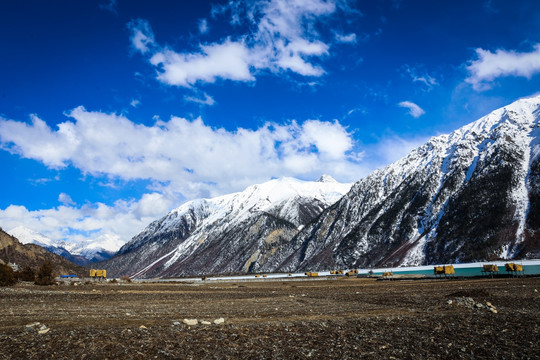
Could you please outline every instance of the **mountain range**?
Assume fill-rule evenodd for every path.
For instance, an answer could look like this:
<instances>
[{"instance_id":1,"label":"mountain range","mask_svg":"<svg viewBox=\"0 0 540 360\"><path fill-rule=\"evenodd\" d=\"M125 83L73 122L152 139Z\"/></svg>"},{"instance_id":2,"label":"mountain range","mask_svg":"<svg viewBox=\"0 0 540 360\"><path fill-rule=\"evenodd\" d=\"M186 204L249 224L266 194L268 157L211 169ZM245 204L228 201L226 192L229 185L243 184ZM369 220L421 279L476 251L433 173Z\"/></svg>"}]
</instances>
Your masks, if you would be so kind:
<instances>
[{"instance_id":1,"label":"mountain range","mask_svg":"<svg viewBox=\"0 0 540 360\"><path fill-rule=\"evenodd\" d=\"M118 242L106 240L85 244L53 241L24 227L13 228L9 233L25 243L38 244L81 265L97 261L113 276L125 275L142 278L255 272L321 270L336 268L389 267L513 259L539 258L540 252L540 96L519 100L449 134L434 137L398 161L374 172L354 184L342 184L325 174L317 181L303 181L291 178L282 178L251 186L243 191L214 198L189 201L147 226L144 230L122 246L114 256L111 246Z\"/></svg>"},{"instance_id":2,"label":"mountain range","mask_svg":"<svg viewBox=\"0 0 540 360\"><path fill-rule=\"evenodd\" d=\"M324 177L318 182L304 182L290 178L278 179L249 187L245 191L216 198L195 200L184 204L150 225L122 247L116 255L102 264L114 275L126 274L137 277L166 277L187 275L244 272L318 270L335 268L374 267L454 263L500 259L532 258L540 256L540 131L539 127L540 97L519 100L449 134L435 137L400 160L374 172L353 185L337 183L329 177Z\"/></svg>"},{"instance_id":3,"label":"mountain range","mask_svg":"<svg viewBox=\"0 0 540 360\"><path fill-rule=\"evenodd\" d=\"M51 252L61 256L78 265L85 266L95 262L103 261L108 259L115 254L117 248L114 241L107 241L107 239L101 241L97 241L89 243L61 241L55 241L33 230L23 226L16 227L6 232L15 237L23 244L33 244L41 246Z\"/></svg>"},{"instance_id":4,"label":"mountain range","mask_svg":"<svg viewBox=\"0 0 540 360\"><path fill-rule=\"evenodd\" d=\"M56 254L52 253L41 246L34 244L23 244L15 237L0 229L0 263L13 264L21 270L28 266L37 272L41 265L49 261L53 266L53 272L54 276L66 274L75 274L79 276L87 276L88 273L86 269L73 263L66 259Z\"/></svg>"}]
</instances>

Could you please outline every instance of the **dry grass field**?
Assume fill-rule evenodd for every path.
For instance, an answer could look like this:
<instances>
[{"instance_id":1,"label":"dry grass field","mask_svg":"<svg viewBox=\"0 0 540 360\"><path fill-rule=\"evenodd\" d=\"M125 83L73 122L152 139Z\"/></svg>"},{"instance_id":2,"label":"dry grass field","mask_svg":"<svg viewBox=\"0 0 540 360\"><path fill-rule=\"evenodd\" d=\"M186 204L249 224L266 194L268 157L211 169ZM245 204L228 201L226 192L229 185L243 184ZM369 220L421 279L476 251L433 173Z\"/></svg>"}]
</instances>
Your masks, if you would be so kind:
<instances>
[{"instance_id":1,"label":"dry grass field","mask_svg":"<svg viewBox=\"0 0 540 360\"><path fill-rule=\"evenodd\" d=\"M376 281L372 279L341 278L327 280L216 282L156 284L119 284L103 283L42 287L26 284L0 289L0 359L273 359L539 359L540 355L540 278L392 281ZM198 319L197 325L186 325L183 319ZM213 324L219 318L224 318L223 324Z\"/></svg>"}]
</instances>

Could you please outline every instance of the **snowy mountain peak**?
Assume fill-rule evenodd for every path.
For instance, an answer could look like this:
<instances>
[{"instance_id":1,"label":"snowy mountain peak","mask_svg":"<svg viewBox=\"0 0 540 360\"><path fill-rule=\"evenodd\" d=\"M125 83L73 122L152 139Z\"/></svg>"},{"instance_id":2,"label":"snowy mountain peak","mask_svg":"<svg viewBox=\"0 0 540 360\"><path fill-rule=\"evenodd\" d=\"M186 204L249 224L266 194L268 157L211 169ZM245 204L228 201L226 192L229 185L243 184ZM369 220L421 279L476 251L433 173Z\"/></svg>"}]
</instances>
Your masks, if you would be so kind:
<instances>
[{"instance_id":1,"label":"snowy mountain peak","mask_svg":"<svg viewBox=\"0 0 540 360\"><path fill-rule=\"evenodd\" d=\"M327 174L323 174L317 181L318 182L324 182L333 183L337 183L337 181L331 176Z\"/></svg>"},{"instance_id":2,"label":"snowy mountain peak","mask_svg":"<svg viewBox=\"0 0 540 360\"><path fill-rule=\"evenodd\" d=\"M292 201L299 198L312 198L329 205L335 202L349 190L352 184L342 184L329 177L332 181L318 182L304 181L289 177L283 177L278 179L273 179L264 183L250 186L241 192L229 194L210 199L199 199L188 202L175 209L165 217L169 220L164 224L163 229L169 226L174 226L175 220L180 220L185 214L192 214L192 221L199 221L208 217L208 221L215 221L226 216L235 221L241 221L248 217L255 212L271 212L275 206L282 206L284 201ZM292 218L287 220L291 222Z\"/></svg>"},{"instance_id":3,"label":"snowy mountain peak","mask_svg":"<svg viewBox=\"0 0 540 360\"><path fill-rule=\"evenodd\" d=\"M35 244L46 247L47 246L53 246L53 241L49 238L35 231L25 227L21 225L14 228L6 232L16 238L23 244Z\"/></svg>"}]
</instances>

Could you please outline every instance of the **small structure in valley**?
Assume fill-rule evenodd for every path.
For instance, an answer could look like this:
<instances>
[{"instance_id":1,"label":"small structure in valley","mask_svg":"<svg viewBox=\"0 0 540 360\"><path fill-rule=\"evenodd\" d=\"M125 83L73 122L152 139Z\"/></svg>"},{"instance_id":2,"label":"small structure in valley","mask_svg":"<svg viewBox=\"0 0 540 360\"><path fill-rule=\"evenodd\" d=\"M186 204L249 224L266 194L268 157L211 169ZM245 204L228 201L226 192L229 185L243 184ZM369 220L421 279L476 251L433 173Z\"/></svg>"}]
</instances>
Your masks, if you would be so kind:
<instances>
[{"instance_id":1,"label":"small structure in valley","mask_svg":"<svg viewBox=\"0 0 540 360\"><path fill-rule=\"evenodd\" d=\"M523 276L524 274L524 272L523 265L519 264L511 263L506 263L505 266L505 270L509 273L510 273L514 276Z\"/></svg>"},{"instance_id":2,"label":"small structure in valley","mask_svg":"<svg viewBox=\"0 0 540 360\"><path fill-rule=\"evenodd\" d=\"M482 269L481 271L483 275L489 276L493 277L494 274L498 274L499 272L498 266L494 264L484 264Z\"/></svg>"},{"instance_id":3,"label":"small structure in valley","mask_svg":"<svg viewBox=\"0 0 540 360\"><path fill-rule=\"evenodd\" d=\"M453 266L454 265L444 265L442 266L435 266L434 269L434 275L443 277L442 276L446 277L451 276L451 277L455 276L455 270Z\"/></svg>"},{"instance_id":4,"label":"small structure in valley","mask_svg":"<svg viewBox=\"0 0 540 360\"><path fill-rule=\"evenodd\" d=\"M106 279L106 270L102 269L91 269L90 272L90 277L93 279Z\"/></svg>"},{"instance_id":5,"label":"small structure in valley","mask_svg":"<svg viewBox=\"0 0 540 360\"><path fill-rule=\"evenodd\" d=\"M352 269L354 270L351 270L345 273L345 275L349 277L352 276L356 275L358 274L358 270L356 269Z\"/></svg>"}]
</instances>

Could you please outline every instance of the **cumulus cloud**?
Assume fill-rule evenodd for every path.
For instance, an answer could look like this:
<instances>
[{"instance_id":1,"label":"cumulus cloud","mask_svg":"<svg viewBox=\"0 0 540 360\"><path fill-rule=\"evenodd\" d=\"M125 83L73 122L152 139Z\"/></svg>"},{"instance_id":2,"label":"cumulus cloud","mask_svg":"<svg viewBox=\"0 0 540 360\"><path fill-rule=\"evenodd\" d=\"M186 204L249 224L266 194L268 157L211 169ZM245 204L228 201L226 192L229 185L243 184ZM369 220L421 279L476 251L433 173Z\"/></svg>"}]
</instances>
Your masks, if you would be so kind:
<instances>
[{"instance_id":1,"label":"cumulus cloud","mask_svg":"<svg viewBox=\"0 0 540 360\"><path fill-rule=\"evenodd\" d=\"M141 102L139 101L141 100L136 99L132 99L132 101L130 103L131 106L135 108L139 106Z\"/></svg>"},{"instance_id":2,"label":"cumulus cloud","mask_svg":"<svg viewBox=\"0 0 540 360\"><path fill-rule=\"evenodd\" d=\"M221 44L202 45L199 53L177 53L169 49L162 50L154 54L150 59L150 63L160 68L161 70L158 76L159 80L167 84L188 87L199 81L210 83L215 82L218 78L230 80L243 81L249 81L255 79L250 71L250 54L248 49L243 43L227 40Z\"/></svg>"},{"instance_id":3,"label":"cumulus cloud","mask_svg":"<svg viewBox=\"0 0 540 360\"><path fill-rule=\"evenodd\" d=\"M149 61L159 71L158 79L166 84L185 87L190 87L197 83L212 83L219 79L238 81L254 81L258 71L268 71L275 74L288 71L304 76L318 77L324 74L324 69L315 62L329 52L329 45L323 41L316 27L318 21L335 13L337 6L345 3L334 0L257 0L244 7L239 3L231 2L224 6L214 7L212 13L214 17L223 14L229 10L231 14L231 23L235 25L246 24L250 32L233 37L229 36L217 42L199 45L195 51L177 51L167 47L161 47L156 44L149 22L140 19L130 22L131 40L133 47L144 54L150 54ZM357 39L355 33L336 37L340 42L353 42ZM209 28L205 19L199 23L199 30L202 34Z\"/></svg>"},{"instance_id":4,"label":"cumulus cloud","mask_svg":"<svg viewBox=\"0 0 540 360\"><path fill-rule=\"evenodd\" d=\"M470 61L466 68L470 75L464 80L471 85L474 89L478 91L486 90L492 87L494 80L501 77L512 76L524 77L529 79L534 75L540 72L540 43L534 46L532 52L517 52L513 50L507 51L508 50L499 49L493 52L479 48L476 51L477 59Z\"/></svg>"},{"instance_id":5,"label":"cumulus cloud","mask_svg":"<svg viewBox=\"0 0 540 360\"><path fill-rule=\"evenodd\" d=\"M417 118L426 113L425 112L425 111L416 104L412 102L408 101L403 101L399 103L398 102L398 106L406 108L409 110L409 114L415 118Z\"/></svg>"},{"instance_id":6,"label":"cumulus cloud","mask_svg":"<svg viewBox=\"0 0 540 360\"><path fill-rule=\"evenodd\" d=\"M37 160L52 168L61 168L71 165L88 174L128 180L145 179L167 184L188 198L220 194L240 190L244 187L277 176L295 176L307 178L316 178L322 173L330 173L345 180L356 180L366 173L366 169L355 161L354 144L351 133L337 121L331 122L311 120L300 123L293 121L287 124L267 123L256 129L238 129L231 131L206 125L201 118L190 120L173 116L167 121L158 120L151 126L137 124L122 115L88 111L81 106L67 113L71 120L60 123L53 130L35 115L30 124L12 120L0 119L0 141L4 149L24 157Z\"/></svg>"},{"instance_id":7,"label":"cumulus cloud","mask_svg":"<svg viewBox=\"0 0 540 360\"><path fill-rule=\"evenodd\" d=\"M152 221L168 212L173 204L172 199L162 194L156 193L147 193L138 201L130 201L118 200L111 207L102 203L89 204L79 207L72 203L59 206L54 208L41 210L28 210L25 206L11 205L4 209L0 209L0 224L5 229L11 229L21 225L38 232L54 240L65 241L69 244L79 243L84 244L94 243L94 246L101 246L110 251L116 251L122 245L143 229ZM70 198L65 194L61 194L59 198Z\"/></svg>"}]
</instances>

